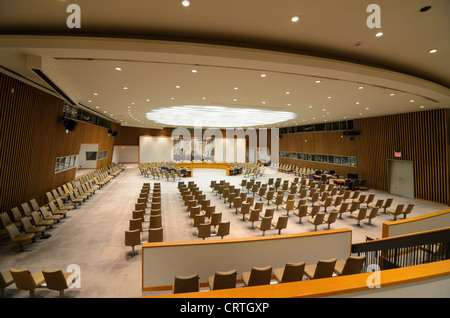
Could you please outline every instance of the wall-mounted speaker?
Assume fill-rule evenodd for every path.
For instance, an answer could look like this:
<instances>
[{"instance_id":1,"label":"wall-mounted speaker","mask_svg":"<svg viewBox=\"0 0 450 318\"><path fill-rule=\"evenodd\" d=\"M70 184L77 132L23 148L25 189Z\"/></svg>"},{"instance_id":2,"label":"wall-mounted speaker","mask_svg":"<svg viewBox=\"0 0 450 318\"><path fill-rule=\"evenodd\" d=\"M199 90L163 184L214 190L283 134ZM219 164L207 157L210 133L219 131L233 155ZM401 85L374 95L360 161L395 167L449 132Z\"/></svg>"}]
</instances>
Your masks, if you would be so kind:
<instances>
[{"instance_id":1,"label":"wall-mounted speaker","mask_svg":"<svg viewBox=\"0 0 450 318\"><path fill-rule=\"evenodd\" d=\"M348 131L344 131L343 134L343 135L347 136L351 136L360 135L360 131L350 130L346 130Z\"/></svg>"},{"instance_id":2,"label":"wall-mounted speaker","mask_svg":"<svg viewBox=\"0 0 450 318\"><path fill-rule=\"evenodd\" d=\"M66 130L70 131L74 131L76 128L78 124L79 123L75 121L70 119L64 119L63 123L65 127Z\"/></svg>"}]
</instances>

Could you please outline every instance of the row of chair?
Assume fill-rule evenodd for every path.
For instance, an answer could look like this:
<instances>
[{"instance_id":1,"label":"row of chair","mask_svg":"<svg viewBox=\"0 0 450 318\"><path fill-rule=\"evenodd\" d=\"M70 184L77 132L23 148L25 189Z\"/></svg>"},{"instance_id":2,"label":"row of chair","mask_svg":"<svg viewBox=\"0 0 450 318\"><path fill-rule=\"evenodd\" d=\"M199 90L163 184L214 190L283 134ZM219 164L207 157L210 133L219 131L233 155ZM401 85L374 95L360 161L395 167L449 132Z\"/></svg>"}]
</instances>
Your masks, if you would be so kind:
<instances>
[{"instance_id":1,"label":"row of chair","mask_svg":"<svg viewBox=\"0 0 450 318\"><path fill-rule=\"evenodd\" d=\"M189 181L187 185L183 182L178 182L178 189L187 210L188 217L191 217L191 223L196 229L196 234L198 238L206 239L207 237L218 236L222 238L230 233L230 226L231 222L222 222L222 212L216 211L216 207L211 204L211 200L205 198L206 196L193 181Z\"/></svg>"},{"instance_id":2,"label":"row of chair","mask_svg":"<svg viewBox=\"0 0 450 318\"><path fill-rule=\"evenodd\" d=\"M315 264L306 265L303 261L296 263L286 263L284 267L277 268L273 268L269 265L264 267L252 267L250 271L242 272L241 279L244 287L267 285L274 279L279 283L286 283L302 281L305 277L310 280L315 279L328 278L334 276L339 276L357 274L362 272L366 257L364 254L359 256L350 256L345 260L338 260L335 258L324 260L320 260ZM207 279L209 290L216 290L236 288L238 282L236 269L228 271L217 271ZM185 276L176 275L172 285L172 291L175 295L177 293L196 292L200 291L200 278L197 273Z\"/></svg>"},{"instance_id":3,"label":"row of chair","mask_svg":"<svg viewBox=\"0 0 450 318\"><path fill-rule=\"evenodd\" d=\"M132 217L129 221L129 228L125 232L125 246L131 246L132 250L131 254L133 258L135 254L135 247L145 242L141 234L147 231L147 238L146 242L163 242L163 236L162 208L161 201L161 183L155 183L152 191L150 183L144 183L140 191L139 196L135 204L135 208L132 212ZM144 223L148 223L148 227L144 229Z\"/></svg>"},{"instance_id":4,"label":"row of chair","mask_svg":"<svg viewBox=\"0 0 450 318\"><path fill-rule=\"evenodd\" d=\"M42 270L42 272L31 273L28 269L16 269L12 268L8 271L2 272L0 274L0 285L2 298L6 298L6 288L14 283L17 289L30 292L30 297L34 297L36 288L45 287L51 290L58 291L60 297L64 297L64 290L68 289L71 285L75 283L78 277L75 273L68 273L61 270Z\"/></svg>"}]
</instances>

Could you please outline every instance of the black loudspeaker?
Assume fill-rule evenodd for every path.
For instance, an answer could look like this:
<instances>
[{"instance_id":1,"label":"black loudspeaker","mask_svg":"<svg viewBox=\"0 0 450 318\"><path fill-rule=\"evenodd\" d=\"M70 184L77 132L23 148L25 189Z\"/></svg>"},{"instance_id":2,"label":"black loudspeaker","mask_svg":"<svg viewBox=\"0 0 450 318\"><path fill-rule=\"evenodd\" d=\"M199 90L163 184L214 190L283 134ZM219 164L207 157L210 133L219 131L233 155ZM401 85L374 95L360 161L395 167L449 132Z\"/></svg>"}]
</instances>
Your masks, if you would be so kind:
<instances>
[{"instance_id":1,"label":"black loudspeaker","mask_svg":"<svg viewBox=\"0 0 450 318\"><path fill-rule=\"evenodd\" d=\"M351 136L360 135L360 131L348 130L349 131L345 131L344 130L343 135L347 136Z\"/></svg>"},{"instance_id":2,"label":"black loudspeaker","mask_svg":"<svg viewBox=\"0 0 450 318\"><path fill-rule=\"evenodd\" d=\"M79 123L75 121L70 119L64 119L63 125L64 124L66 130L70 131L74 131L76 128L78 124Z\"/></svg>"},{"instance_id":3,"label":"black loudspeaker","mask_svg":"<svg viewBox=\"0 0 450 318\"><path fill-rule=\"evenodd\" d=\"M117 131L113 131L112 134L112 136L116 137L118 133Z\"/></svg>"}]
</instances>

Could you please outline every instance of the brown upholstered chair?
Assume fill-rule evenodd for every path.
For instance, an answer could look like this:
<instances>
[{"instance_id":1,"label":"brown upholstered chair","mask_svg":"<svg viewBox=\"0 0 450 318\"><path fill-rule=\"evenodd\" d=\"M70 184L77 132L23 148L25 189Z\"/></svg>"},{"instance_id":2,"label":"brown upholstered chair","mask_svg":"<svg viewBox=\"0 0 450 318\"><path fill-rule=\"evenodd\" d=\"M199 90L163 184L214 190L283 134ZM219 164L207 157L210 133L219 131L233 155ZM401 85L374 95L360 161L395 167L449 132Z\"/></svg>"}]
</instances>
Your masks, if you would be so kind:
<instances>
[{"instance_id":1,"label":"brown upholstered chair","mask_svg":"<svg viewBox=\"0 0 450 318\"><path fill-rule=\"evenodd\" d=\"M229 235L230 231L230 221L226 222L220 222L218 226L217 225L216 235L221 237L223 239L224 236Z\"/></svg>"},{"instance_id":2,"label":"brown upholstered chair","mask_svg":"<svg viewBox=\"0 0 450 318\"><path fill-rule=\"evenodd\" d=\"M198 225L197 230L197 237L200 238L204 239L211 236L211 225L208 223L202 223Z\"/></svg>"},{"instance_id":3,"label":"brown upholstered chair","mask_svg":"<svg viewBox=\"0 0 450 318\"><path fill-rule=\"evenodd\" d=\"M253 230L254 226L254 222L259 220L259 216L260 214L259 210L252 210L250 213L245 215L245 219L251 222L252 223L251 227Z\"/></svg>"},{"instance_id":4,"label":"brown upholstered chair","mask_svg":"<svg viewBox=\"0 0 450 318\"><path fill-rule=\"evenodd\" d=\"M403 211L402 213L404 218L406 218L407 214L410 214L412 212L412 208L413 209L415 204L414 203L410 203Z\"/></svg>"},{"instance_id":5,"label":"brown upholstered chair","mask_svg":"<svg viewBox=\"0 0 450 318\"><path fill-rule=\"evenodd\" d=\"M346 259L348 260L337 260L335 265L334 272L337 276L343 275L347 275L361 273L363 265L366 259L366 255L363 255L359 256L351 256Z\"/></svg>"},{"instance_id":6,"label":"brown upholstered chair","mask_svg":"<svg viewBox=\"0 0 450 318\"><path fill-rule=\"evenodd\" d=\"M7 297L6 288L14 283L14 281L10 271L0 272L0 282L1 296L2 298L6 298Z\"/></svg>"},{"instance_id":7,"label":"brown upholstered chair","mask_svg":"<svg viewBox=\"0 0 450 318\"><path fill-rule=\"evenodd\" d=\"M324 222L326 224L328 224L328 230L330 229L331 225L331 224L335 223L337 219L338 213L337 211L332 211L334 212L330 212L326 217L325 215Z\"/></svg>"},{"instance_id":8,"label":"brown upholstered chair","mask_svg":"<svg viewBox=\"0 0 450 318\"><path fill-rule=\"evenodd\" d=\"M163 242L163 228L161 227L159 228L149 228L148 231L148 242Z\"/></svg>"},{"instance_id":9,"label":"brown upholstered chair","mask_svg":"<svg viewBox=\"0 0 450 318\"><path fill-rule=\"evenodd\" d=\"M293 199L286 201L286 204L281 205L282 209L286 210L286 215L289 215L289 212L294 209L295 200Z\"/></svg>"},{"instance_id":10,"label":"brown upholstered chair","mask_svg":"<svg viewBox=\"0 0 450 318\"><path fill-rule=\"evenodd\" d=\"M337 259L335 258L331 258L333 259L325 260L319 260L317 264L306 265L305 268L305 275L310 279L316 279L323 278L332 277Z\"/></svg>"},{"instance_id":11,"label":"brown upholstered chair","mask_svg":"<svg viewBox=\"0 0 450 318\"><path fill-rule=\"evenodd\" d=\"M46 227L42 225L43 226L37 226L33 225L29 219L25 217L20 220L21 222L22 228L25 233L33 233L37 235L38 234L45 234L45 231Z\"/></svg>"},{"instance_id":12,"label":"brown upholstered chair","mask_svg":"<svg viewBox=\"0 0 450 318\"><path fill-rule=\"evenodd\" d=\"M263 236L265 235L265 231L270 230L271 228L271 223L273 218L271 217L262 217L261 220L262 221L258 224L256 224L256 227L263 232Z\"/></svg>"},{"instance_id":13,"label":"brown upholstered chair","mask_svg":"<svg viewBox=\"0 0 450 318\"><path fill-rule=\"evenodd\" d=\"M306 205L300 205L297 211L296 209L293 213L295 216L299 217L299 222L301 225L302 221L302 217L305 217L307 214L308 206Z\"/></svg>"},{"instance_id":14,"label":"brown upholstered chair","mask_svg":"<svg viewBox=\"0 0 450 318\"><path fill-rule=\"evenodd\" d=\"M245 286L254 286L265 285L270 284L270 282L272 274L272 268L269 264L269 266L263 267L252 267L251 271L247 272L243 272L241 276L243 282Z\"/></svg>"},{"instance_id":15,"label":"brown upholstered chair","mask_svg":"<svg viewBox=\"0 0 450 318\"><path fill-rule=\"evenodd\" d=\"M238 213L242 214L242 217L244 221L245 219L245 215L251 212L250 211L251 204L247 202L243 202L245 203L242 203L241 207L237 209Z\"/></svg>"},{"instance_id":16,"label":"brown upholstered chair","mask_svg":"<svg viewBox=\"0 0 450 318\"><path fill-rule=\"evenodd\" d=\"M175 276L174 281L172 286L172 290L173 294L191 292L198 292L200 288L199 279L199 278L198 274L194 274L192 275L185 276L181 276L179 275Z\"/></svg>"},{"instance_id":17,"label":"brown upholstered chair","mask_svg":"<svg viewBox=\"0 0 450 318\"><path fill-rule=\"evenodd\" d=\"M234 288L236 287L237 273L236 269L229 271L226 272L216 271L214 275L209 277L208 278L208 285L211 291L212 290L216 290Z\"/></svg>"},{"instance_id":18,"label":"brown upholstered chair","mask_svg":"<svg viewBox=\"0 0 450 318\"><path fill-rule=\"evenodd\" d=\"M15 269L11 268L10 271L15 284L18 290L22 290L29 291L31 297L35 297L35 289L41 287L45 283L45 279L42 273L32 273L27 269Z\"/></svg>"},{"instance_id":19,"label":"brown upholstered chair","mask_svg":"<svg viewBox=\"0 0 450 318\"><path fill-rule=\"evenodd\" d=\"M315 227L315 229L313 230L317 231L317 227L322 224L324 223L325 212L320 212L315 215L315 216L308 219L308 222L314 225Z\"/></svg>"},{"instance_id":20,"label":"brown upholstered chair","mask_svg":"<svg viewBox=\"0 0 450 318\"><path fill-rule=\"evenodd\" d=\"M281 230L287 228L288 220L288 215L281 215L280 217L279 215L277 222L272 222L272 226L276 229L278 229L278 234L281 234Z\"/></svg>"},{"instance_id":21,"label":"brown upholstered chair","mask_svg":"<svg viewBox=\"0 0 450 318\"><path fill-rule=\"evenodd\" d=\"M157 215L151 215L149 219L149 228L158 228L163 227L162 222L162 218L161 214Z\"/></svg>"},{"instance_id":22,"label":"brown upholstered chair","mask_svg":"<svg viewBox=\"0 0 450 318\"><path fill-rule=\"evenodd\" d=\"M8 224L10 225L5 226L5 228L11 240L11 242L20 244L19 245L20 251L24 251L24 243L30 241L34 241L35 237L35 233L27 233L23 234L19 232L19 231L14 223Z\"/></svg>"},{"instance_id":23,"label":"brown upholstered chair","mask_svg":"<svg viewBox=\"0 0 450 318\"><path fill-rule=\"evenodd\" d=\"M54 223L54 221L52 220L44 220L42 219L37 211L32 211L34 212L31 212L32 219L35 226L44 226L47 228L52 228Z\"/></svg>"},{"instance_id":24,"label":"brown upholstered chair","mask_svg":"<svg viewBox=\"0 0 450 318\"><path fill-rule=\"evenodd\" d=\"M132 256L136 255L135 254L135 246L140 245L141 245L141 231L138 229L133 230L125 231L125 246L131 246L132 248Z\"/></svg>"},{"instance_id":25,"label":"brown upholstered chair","mask_svg":"<svg viewBox=\"0 0 450 318\"><path fill-rule=\"evenodd\" d=\"M360 226L360 221L366 219L367 215L367 208L363 207L362 206L357 214L350 214L350 217L356 219L357 219L357 226Z\"/></svg>"},{"instance_id":26,"label":"brown upholstered chair","mask_svg":"<svg viewBox=\"0 0 450 318\"><path fill-rule=\"evenodd\" d=\"M39 209L44 220L52 220L60 223L61 215L53 215L48 208L49 207L43 206L39 208Z\"/></svg>"},{"instance_id":27,"label":"brown upholstered chair","mask_svg":"<svg viewBox=\"0 0 450 318\"><path fill-rule=\"evenodd\" d=\"M66 273L61 270L41 270L44 277L46 285L48 289L57 291L59 292L59 296L61 299L64 295L64 290L69 288L76 280L77 276L72 273Z\"/></svg>"},{"instance_id":28,"label":"brown upholstered chair","mask_svg":"<svg viewBox=\"0 0 450 318\"><path fill-rule=\"evenodd\" d=\"M275 279L276 279L278 283L282 283L300 281L303 279L305 264L305 262L300 262L298 263L288 263L284 266L286 267L277 268L273 269L273 275Z\"/></svg>"}]
</instances>

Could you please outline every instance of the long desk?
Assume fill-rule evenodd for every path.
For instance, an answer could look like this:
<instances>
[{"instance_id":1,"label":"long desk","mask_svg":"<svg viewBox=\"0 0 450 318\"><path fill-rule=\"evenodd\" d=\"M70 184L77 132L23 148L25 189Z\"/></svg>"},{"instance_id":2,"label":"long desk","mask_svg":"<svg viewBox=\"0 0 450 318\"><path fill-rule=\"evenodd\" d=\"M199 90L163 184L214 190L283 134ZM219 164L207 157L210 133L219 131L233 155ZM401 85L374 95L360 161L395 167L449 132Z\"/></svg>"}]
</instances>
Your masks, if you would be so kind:
<instances>
[{"instance_id":1,"label":"long desk","mask_svg":"<svg viewBox=\"0 0 450 318\"><path fill-rule=\"evenodd\" d=\"M190 162L186 163L177 163L172 165L173 167L183 169L183 168L190 169L191 174L189 175L192 176L192 170L195 169L201 168L206 169L224 169L226 170L226 174L227 176L234 175L236 170L240 171L237 165L236 164L224 163L217 163L213 162L211 163L201 162L197 163L193 162ZM240 172L236 172L237 175ZM241 169L240 169L241 172L243 170Z\"/></svg>"}]
</instances>

